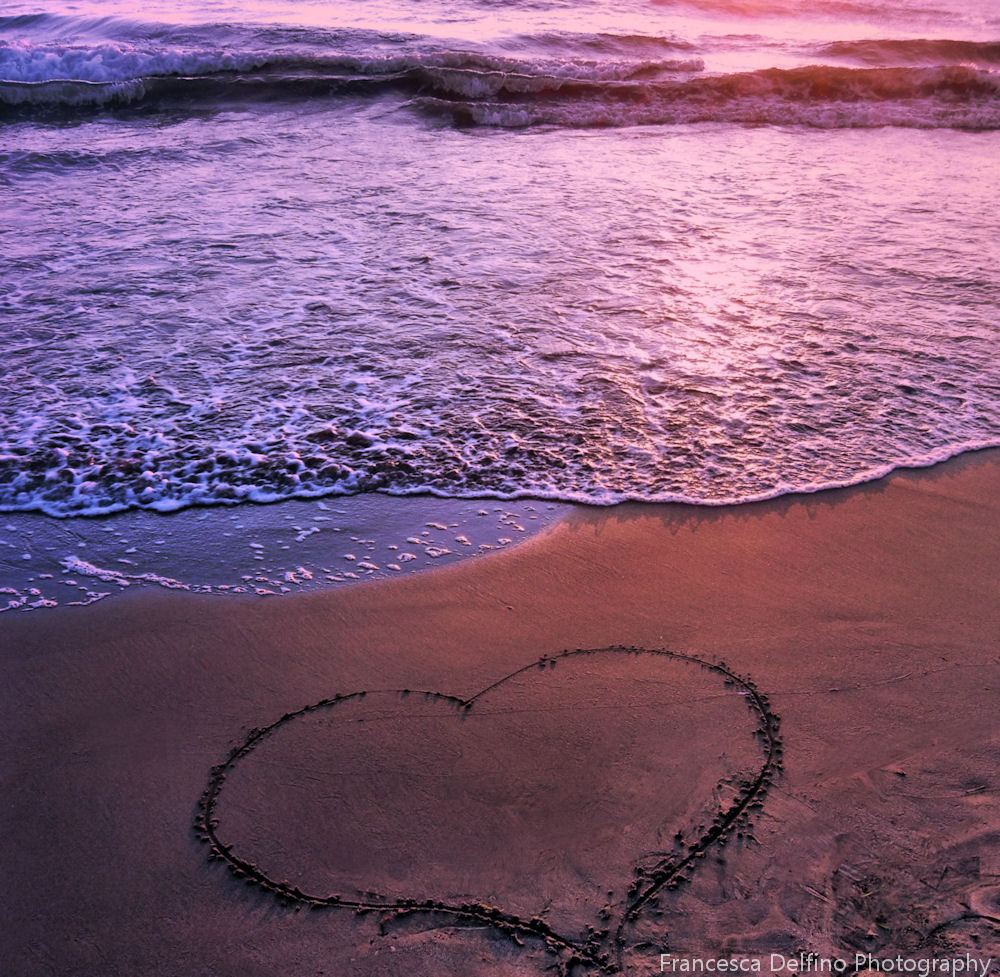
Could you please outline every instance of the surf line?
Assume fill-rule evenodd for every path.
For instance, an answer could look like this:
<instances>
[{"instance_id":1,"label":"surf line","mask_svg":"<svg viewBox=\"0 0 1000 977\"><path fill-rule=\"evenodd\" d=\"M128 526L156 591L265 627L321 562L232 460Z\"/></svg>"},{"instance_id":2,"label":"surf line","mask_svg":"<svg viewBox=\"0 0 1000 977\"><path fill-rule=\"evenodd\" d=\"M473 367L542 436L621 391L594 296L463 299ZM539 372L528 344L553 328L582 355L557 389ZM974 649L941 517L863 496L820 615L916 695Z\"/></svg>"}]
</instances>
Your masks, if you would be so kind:
<instances>
[{"instance_id":1,"label":"surf line","mask_svg":"<svg viewBox=\"0 0 1000 977\"><path fill-rule=\"evenodd\" d=\"M470 712L478 700L521 674L579 656L618 655L652 655L687 663L714 674L743 699L754 722L753 732L763 757L756 773L738 781L735 799L706 826L699 826L697 836L676 832L674 851L649 868L635 867L615 929L591 930L585 942L559 933L539 915L527 917L477 901L452 904L440 899L409 897L383 900L370 893L362 898L304 892L297 884L273 878L221 838L217 806L228 775L275 731L310 714L335 708L341 703L366 697L368 690L335 695L286 713L267 726L252 728L212 770L197 804L193 828L198 839L209 847L208 860L222 861L233 876L274 896L282 904L315 910L327 908L353 909L358 916L374 911L390 912L395 918L422 913L444 915L470 922L488 925L523 945L520 936L539 939L557 959L560 972L568 977L575 968L595 969L608 975L625 973L626 930L665 891L673 891L689 880L710 849L724 847L733 835L749 837L753 817L762 807L769 787L782 768L783 751L779 716L749 676L737 674L724 660L716 661L683 652L627 646L610 646L605 648L566 650L553 657L547 655L513 671L467 698L436 692L396 689L402 696L419 695L451 703L464 714ZM727 785L728 777L716 787Z\"/></svg>"}]
</instances>

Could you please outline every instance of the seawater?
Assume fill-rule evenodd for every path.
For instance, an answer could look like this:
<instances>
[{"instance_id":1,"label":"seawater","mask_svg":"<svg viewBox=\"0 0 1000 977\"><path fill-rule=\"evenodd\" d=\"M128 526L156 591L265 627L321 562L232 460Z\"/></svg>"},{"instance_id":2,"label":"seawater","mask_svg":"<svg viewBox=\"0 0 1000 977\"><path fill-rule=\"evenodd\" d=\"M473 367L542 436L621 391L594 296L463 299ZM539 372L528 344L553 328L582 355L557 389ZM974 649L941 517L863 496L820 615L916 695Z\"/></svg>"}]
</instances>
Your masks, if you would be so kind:
<instances>
[{"instance_id":1,"label":"seawater","mask_svg":"<svg viewBox=\"0 0 1000 977\"><path fill-rule=\"evenodd\" d=\"M0 417L0 510L61 517L372 493L609 504L624 500L734 503L868 480L899 466L929 464L968 449L1000 444L1000 225L1000 11L988 2L729 0L579 3L220 3L120 4L15 3L0 15L0 306L4 319Z\"/></svg>"}]
</instances>

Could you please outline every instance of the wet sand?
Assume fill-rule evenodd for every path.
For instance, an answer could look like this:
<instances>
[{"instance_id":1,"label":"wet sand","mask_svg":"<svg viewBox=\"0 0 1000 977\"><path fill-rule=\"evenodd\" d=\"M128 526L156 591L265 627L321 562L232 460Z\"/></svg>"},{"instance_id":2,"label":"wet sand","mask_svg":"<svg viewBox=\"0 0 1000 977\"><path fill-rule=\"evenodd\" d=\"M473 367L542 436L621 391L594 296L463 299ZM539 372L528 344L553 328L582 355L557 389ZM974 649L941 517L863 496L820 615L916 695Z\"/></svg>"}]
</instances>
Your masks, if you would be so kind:
<instances>
[{"instance_id":1,"label":"wet sand","mask_svg":"<svg viewBox=\"0 0 1000 977\"><path fill-rule=\"evenodd\" d=\"M1000 613L1000 453L992 450L856 488L739 507L629 506L578 512L514 549L443 569L336 591L262 599L146 591L95 604L3 617L3 918L0 957L11 975L500 975L545 974L554 963L596 974L601 959L634 975L660 972L660 952L701 956L813 952L826 956L993 956L1000 943ZM687 658L602 650L619 646L679 652Z\"/></svg>"}]
</instances>

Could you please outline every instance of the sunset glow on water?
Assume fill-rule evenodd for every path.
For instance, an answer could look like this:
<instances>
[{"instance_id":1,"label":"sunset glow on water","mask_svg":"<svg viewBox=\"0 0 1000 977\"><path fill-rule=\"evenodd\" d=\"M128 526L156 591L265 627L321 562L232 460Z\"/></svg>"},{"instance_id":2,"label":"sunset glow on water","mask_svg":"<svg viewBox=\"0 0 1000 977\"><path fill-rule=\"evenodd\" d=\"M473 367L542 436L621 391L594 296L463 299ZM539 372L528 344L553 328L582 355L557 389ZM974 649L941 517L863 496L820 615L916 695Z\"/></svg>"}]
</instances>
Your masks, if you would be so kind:
<instances>
[{"instance_id":1,"label":"sunset glow on water","mask_svg":"<svg viewBox=\"0 0 1000 977\"><path fill-rule=\"evenodd\" d=\"M1000 15L987 3L750 2L572 3L219 3L121 4L33 5L17 1L0 16L0 190L5 197L0 298L6 322L0 441L0 508L63 515L368 492L615 502L624 499L735 502L868 479L899 465L928 463L971 447L1000 443L998 330L1000 155Z\"/></svg>"}]
</instances>

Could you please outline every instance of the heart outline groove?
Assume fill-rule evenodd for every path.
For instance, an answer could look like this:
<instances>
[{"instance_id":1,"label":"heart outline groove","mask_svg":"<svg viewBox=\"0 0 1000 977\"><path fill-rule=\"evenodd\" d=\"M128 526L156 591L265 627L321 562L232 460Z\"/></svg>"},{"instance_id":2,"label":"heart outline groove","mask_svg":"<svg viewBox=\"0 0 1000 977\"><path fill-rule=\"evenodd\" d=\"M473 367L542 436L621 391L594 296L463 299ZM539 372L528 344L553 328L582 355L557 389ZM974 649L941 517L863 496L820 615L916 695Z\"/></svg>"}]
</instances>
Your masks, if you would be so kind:
<instances>
[{"instance_id":1,"label":"heart outline groove","mask_svg":"<svg viewBox=\"0 0 1000 977\"><path fill-rule=\"evenodd\" d=\"M421 694L451 703L467 715L477 700L525 672L576 656L617 655L653 655L689 663L722 678L724 686L736 689L756 723L753 733L761 749L762 761L756 772L740 780L735 798L698 837L688 840L680 830L675 837L681 852L667 854L649 868L634 867L634 880L627 889L624 907L614 930L593 931L585 942L561 934L538 915L526 917L480 902L449 903L438 899L408 897L392 899L356 898L308 893L288 881L272 878L221 838L217 805L228 774L276 731L312 713L332 709L344 702L365 698L367 690L335 695L286 713L267 726L252 728L212 770L197 805L193 828L200 841L209 846L209 860L222 861L235 877L268 892L284 904L313 909L331 908L350 909L359 914L375 911L390 912L398 917L422 913L444 915L490 927L517 940L520 935L542 941L549 951L559 956L563 974L579 966L615 975L624 971L625 931L662 892L676 890L711 849L724 846L739 826L749 824L755 811L761 809L770 784L783 768L779 716L772 710L768 698L748 677L737 673L723 660L715 661L683 652L627 646L611 646L605 648L566 650L555 656L544 656L506 675L467 698L439 692L398 691L404 695Z\"/></svg>"}]
</instances>

